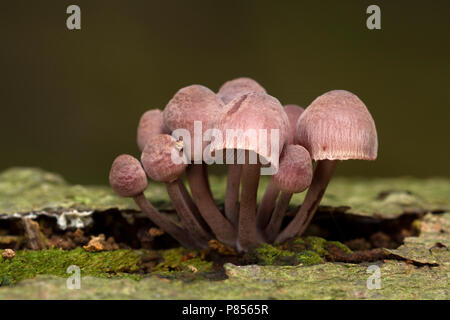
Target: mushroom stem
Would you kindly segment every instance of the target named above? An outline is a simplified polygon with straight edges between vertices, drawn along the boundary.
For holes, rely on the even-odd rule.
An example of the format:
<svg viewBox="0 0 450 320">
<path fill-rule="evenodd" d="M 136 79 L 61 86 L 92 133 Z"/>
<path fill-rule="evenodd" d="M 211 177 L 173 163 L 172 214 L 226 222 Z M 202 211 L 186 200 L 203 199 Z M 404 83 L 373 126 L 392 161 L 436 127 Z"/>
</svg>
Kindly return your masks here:
<svg viewBox="0 0 450 320">
<path fill-rule="evenodd" d="M 202 225 L 203 229 L 208 230 L 209 233 L 209 228 L 208 226 L 199 212 L 199 211 L 192 199 L 192 198 L 184 183 L 181 179 L 177 179 L 178 184 L 183 197 L 190 210 L 193 214 L 196 220 Z"/>
<path fill-rule="evenodd" d="M 178 178 L 176 181 L 170 182 L 165 183 L 167 191 L 172 202 L 175 208 L 183 223 L 183 225 L 190 234 L 192 238 L 196 239 L 199 243 L 205 247 L 207 247 L 207 242 L 212 238 L 210 234 L 205 230 L 195 216 L 186 200 L 182 190 L 180 187 L 180 183 Z"/>
<path fill-rule="evenodd" d="M 203 179 L 205 180 L 207 188 L 208 193 L 210 194 L 211 198 L 213 197 L 211 189 L 210 184 L 208 177 L 208 168 L 206 164 L 204 163 L 201 164 L 202 168 L 203 172 L 202 171 Z"/>
<path fill-rule="evenodd" d="M 273 242 L 278 234 L 282 224 L 283 219 L 287 210 L 289 206 L 290 201 L 293 195 L 294 194 L 282 192 L 277 202 L 273 213 L 271 217 L 270 221 L 265 230 L 266 237 L 269 242 Z"/>
<path fill-rule="evenodd" d="M 238 237 L 238 242 L 237 246 L 240 251 L 247 251 L 255 247 L 263 241 L 262 237 L 258 231 L 256 221 L 256 214 L 257 194 L 260 175 L 260 170 L 261 166 L 257 164 L 244 164 L 242 170 L 242 186 L 240 208 L 239 214 Z"/>
<path fill-rule="evenodd" d="M 300 235 L 304 232 L 311 221 L 318 207 L 329 182 L 333 174 L 335 168 L 337 164 L 337 160 L 321 160 L 317 162 L 317 166 L 314 172 L 312 182 L 305 197 L 304 202 L 298 210 L 296 215 L 287 227 L 280 233 L 276 239 L 276 242 L 282 242 L 297 235 Z"/>
<path fill-rule="evenodd" d="M 183 246 L 189 249 L 198 249 L 199 247 L 193 239 L 189 235 L 186 231 L 177 225 L 159 212 L 148 200 L 143 193 L 141 193 L 133 197 L 133 198 L 136 203 L 142 211 L 144 213 L 148 216 L 150 220 L 154 223 L 160 228 L 166 232 L 175 239 Z"/>
<path fill-rule="evenodd" d="M 270 181 L 266 189 L 258 209 L 257 214 L 257 223 L 258 227 L 262 230 L 267 226 L 271 217 L 272 212 L 274 209 L 277 198 L 279 194 L 279 190 L 271 180 Z"/>
<path fill-rule="evenodd" d="M 207 178 L 204 175 L 204 170 L 201 164 L 193 164 L 188 167 L 186 172 L 188 181 L 194 201 L 198 208 L 200 213 L 207 223 L 218 240 L 228 245 L 233 246 L 235 245 L 236 237 L 236 231 L 232 224 L 226 219 L 218 209 L 211 194 L 208 190 Z"/>
<path fill-rule="evenodd" d="M 238 223 L 239 201 L 239 191 L 242 166 L 238 164 L 228 164 L 227 179 L 226 191 L 225 204 L 225 214 L 229 221 L 236 227 Z"/>
</svg>

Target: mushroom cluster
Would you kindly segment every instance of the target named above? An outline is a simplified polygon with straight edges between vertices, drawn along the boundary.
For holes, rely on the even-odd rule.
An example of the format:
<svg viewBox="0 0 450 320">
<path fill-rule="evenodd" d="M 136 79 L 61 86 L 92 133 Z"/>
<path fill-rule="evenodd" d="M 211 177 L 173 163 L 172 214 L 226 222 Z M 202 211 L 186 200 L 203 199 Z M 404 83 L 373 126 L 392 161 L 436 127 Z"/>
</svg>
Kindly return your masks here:
<svg viewBox="0 0 450 320">
<path fill-rule="evenodd" d="M 224 83 L 217 94 L 202 85 L 193 85 L 180 89 L 168 103 L 164 110 L 154 109 L 143 114 L 138 125 L 137 144 L 142 153 L 140 161 L 129 155 L 120 155 L 113 162 L 109 178 L 112 187 L 119 196 L 132 197 L 151 221 L 187 248 L 197 249 L 206 248 L 210 240 L 215 239 L 242 252 L 248 251 L 264 243 L 281 242 L 302 234 L 310 222 L 317 209 L 338 161 L 351 159 L 374 160 L 377 156 L 378 145 L 376 128 L 372 117 L 364 104 L 356 95 L 344 90 L 333 90 L 318 97 L 305 109 L 293 104 L 283 106 L 259 84 L 250 78 L 240 78 Z M 176 221 L 159 212 L 144 195 L 148 183 L 147 178 L 164 183 L 180 221 Z M 223 213 L 217 206 L 210 188 L 207 168 L 210 163 L 224 163 L 227 167 L 227 182 Z M 283 228 L 283 221 L 292 196 L 308 189 L 304 201 L 291 221 Z M 261 174 L 271 174 L 270 181 L 260 203 L 257 207 L 257 192 Z M 190 193 L 182 180 L 183 173 L 187 177 Z"/>
</svg>

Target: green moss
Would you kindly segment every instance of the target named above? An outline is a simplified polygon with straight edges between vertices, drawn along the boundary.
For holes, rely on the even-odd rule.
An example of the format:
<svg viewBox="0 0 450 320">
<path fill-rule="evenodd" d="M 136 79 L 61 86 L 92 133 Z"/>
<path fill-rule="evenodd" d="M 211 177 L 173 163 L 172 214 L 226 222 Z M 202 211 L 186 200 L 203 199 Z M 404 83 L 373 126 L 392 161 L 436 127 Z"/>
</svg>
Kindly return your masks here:
<svg viewBox="0 0 450 320">
<path fill-rule="evenodd" d="M 257 260 L 257 264 L 264 265 L 280 265 L 291 264 L 293 263 L 288 263 L 289 259 L 294 256 L 294 253 L 276 247 L 269 244 L 263 244 L 262 246 L 254 250 L 253 254 Z"/>
<path fill-rule="evenodd" d="M 283 244 L 282 247 L 285 250 L 291 251 L 297 253 L 301 253 L 305 251 L 311 251 L 317 253 L 321 257 L 326 257 L 328 253 L 328 247 L 331 245 L 338 247 L 342 252 L 347 253 L 353 253 L 347 246 L 340 242 L 336 241 L 328 241 L 323 238 L 318 237 L 314 236 L 309 236 L 305 238 L 296 238 L 288 241 Z"/>
<path fill-rule="evenodd" d="M 318 254 L 321 258 L 327 255 L 326 245 L 327 241 L 325 239 L 318 237 L 312 236 L 308 236 L 310 237 L 306 237 L 305 241 L 309 250 L 314 252 Z"/>
<path fill-rule="evenodd" d="M 290 265 L 302 264 L 307 265 L 311 265 L 325 262 L 325 258 L 328 254 L 328 249 L 331 244 L 339 248 L 343 253 L 352 253 L 352 251 L 345 245 L 337 241 L 328 241 L 322 238 L 313 236 L 309 236 L 305 238 L 298 238 L 292 239 L 280 245 L 271 246 L 269 245 L 265 245 L 255 251 L 257 252 L 255 264 L 270 265 L 276 264 L 280 265 L 279 260 L 286 262 Z M 281 259 L 278 257 L 284 257 Z"/>
<path fill-rule="evenodd" d="M 88 275 L 99 277 L 130 277 L 136 279 L 140 277 L 132 273 L 138 270 L 138 264 L 140 260 L 140 256 L 137 252 L 129 250 L 120 250 L 94 253 L 84 251 L 81 247 L 77 249 L 66 251 L 55 249 L 36 251 L 21 250 L 16 252 L 16 256 L 10 260 L 0 258 L 0 285 L 10 285 L 24 279 L 32 278 L 39 274 L 54 275 L 64 277 L 71 276 L 66 272 L 69 265 L 77 265 L 81 270 L 82 277 Z"/>
<path fill-rule="evenodd" d="M 201 253 L 197 251 L 187 250 L 181 247 L 172 249 L 160 251 L 163 261 L 154 268 L 153 273 L 161 275 L 168 275 L 171 273 L 177 273 L 184 272 L 195 273 L 199 272 L 202 273 L 212 271 L 213 267 L 213 263 L 205 260 L 201 258 Z"/>
<path fill-rule="evenodd" d="M 326 244 L 327 248 L 329 245 L 333 245 L 337 247 L 344 253 L 351 254 L 352 252 L 352 250 L 350 249 L 344 244 L 338 241 L 327 241 Z"/>
<path fill-rule="evenodd" d="M 313 251 L 307 250 L 297 254 L 295 257 L 298 262 L 303 265 L 311 265 L 323 263 L 324 261 L 319 254 Z"/>
</svg>

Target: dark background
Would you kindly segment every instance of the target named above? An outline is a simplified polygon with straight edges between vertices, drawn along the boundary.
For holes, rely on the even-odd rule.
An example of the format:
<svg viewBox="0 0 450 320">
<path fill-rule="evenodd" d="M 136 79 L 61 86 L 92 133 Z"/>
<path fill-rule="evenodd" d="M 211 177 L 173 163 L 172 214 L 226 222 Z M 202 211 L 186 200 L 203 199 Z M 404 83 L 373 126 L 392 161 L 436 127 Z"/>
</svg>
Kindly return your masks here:
<svg viewBox="0 0 450 320">
<path fill-rule="evenodd" d="M 295 103 L 305 107 L 317 96 L 331 89 L 346 89 L 355 93 L 366 103 L 376 122 L 379 138 L 379 156 L 377 161 L 346 161 L 336 174 L 351 176 L 450 176 L 449 161 L 449 116 L 450 1 L 264 1 L 260 0 L 218 1 L 211 0 L 181 1 L 2 1 L 0 11 L 0 106 L 0 170 L 13 166 L 36 166 L 61 173 L 73 183 L 107 183 L 107 175 L 113 158 L 120 153 L 138 154 L 135 139 L 137 123 L 141 114 L 149 108 L 162 108 L 179 88 L 194 83 L 202 84 L 216 91 L 224 81 L 241 76 L 250 76 L 258 81 L 284 104 Z M 66 27 L 66 9 L 69 4 L 79 4 L 82 12 L 82 30 L 70 32 Z M 381 8 L 382 31 L 366 29 L 366 7 L 377 3 Z"/>
</svg>

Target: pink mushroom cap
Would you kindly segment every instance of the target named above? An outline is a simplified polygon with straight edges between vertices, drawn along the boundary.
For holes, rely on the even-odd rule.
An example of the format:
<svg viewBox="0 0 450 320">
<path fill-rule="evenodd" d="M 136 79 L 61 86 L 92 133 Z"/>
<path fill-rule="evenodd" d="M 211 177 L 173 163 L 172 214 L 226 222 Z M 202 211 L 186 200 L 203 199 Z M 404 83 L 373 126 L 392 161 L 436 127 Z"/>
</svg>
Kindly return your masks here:
<svg viewBox="0 0 450 320">
<path fill-rule="evenodd" d="M 110 185 L 119 196 L 126 197 L 133 197 L 143 192 L 147 187 L 148 183 L 146 175 L 140 162 L 132 156 L 124 154 L 117 157 L 114 161 L 111 168 L 109 176 Z"/>
<path fill-rule="evenodd" d="M 292 145 L 286 145 L 281 154 L 278 172 L 272 176 L 273 182 L 280 191 L 288 193 L 298 193 L 303 191 L 308 188 L 311 183 L 313 174 L 312 167 L 312 161 L 309 152 L 303 147 L 299 145 Z"/>
<path fill-rule="evenodd" d="M 235 98 L 247 93 L 253 92 L 262 93 L 266 93 L 266 91 L 259 83 L 252 79 L 247 77 L 242 77 L 240 78 L 234 79 L 226 82 L 222 85 L 217 94 L 220 99 L 226 104 L 227 104 Z"/>
<path fill-rule="evenodd" d="M 309 152 L 313 160 L 346 160 L 350 159 L 373 160 L 377 158 L 378 143 L 376 127 L 373 118 L 364 104 L 356 95 L 344 90 L 333 90 L 322 95 L 315 99 L 307 109 L 302 114 L 297 123 L 295 137 L 295 142 L 305 147 Z"/>
<path fill-rule="evenodd" d="M 137 143 L 140 150 L 142 151 L 144 148 L 148 139 L 158 134 L 168 133 L 170 131 L 164 126 L 163 115 L 163 111 L 158 109 L 149 110 L 142 115 L 139 122 L 137 134 Z"/>
<path fill-rule="evenodd" d="M 189 131 L 191 137 L 190 152 L 186 151 L 186 155 L 189 156 L 190 160 L 203 158 L 203 150 L 209 143 L 202 140 L 202 146 L 201 150 L 202 154 L 195 154 L 194 135 L 194 121 L 200 121 L 202 126 L 202 137 L 208 129 L 214 128 L 220 110 L 224 107 L 223 102 L 219 99 L 215 93 L 206 87 L 199 85 L 192 85 L 187 87 L 180 89 L 169 102 L 166 107 L 163 114 L 165 124 L 172 132 L 177 129 L 185 129 Z M 185 147 L 189 147 L 186 143 Z"/>
<path fill-rule="evenodd" d="M 292 144 L 294 143 L 294 139 L 296 128 L 297 122 L 299 118 L 304 111 L 305 110 L 301 107 L 297 105 L 293 104 L 289 104 L 284 106 L 284 110 L 286 113 L 288 117 L 290 125 L 289 124 L 290 131 L 288 140 L 288 144 Z"/>
<path fill-rule="evenodd" d="M 173 182 L 181 176 L 187 167 L 187 161 L 182 151 L 183 147 L 182 141 L 177 141 L 172 136 L 165 134 L 159 134 L 149 139 L 141 156 L 141 161 L 146 173 L 152 180 L 160 182 Z"/>
<path fill-rule="evenodd" d="M 273 164 L 277 167 L 280 152 L 287 140 L 288 135 L 289 121 L 279 101 L 275 98 L 267 94 L 252 92 L 241 96 L 234 99 L 221 110 L 217 123 L 217 128 L 222 133 L 223 141 L 214 141 L 211 145 L 211 149 L 213 153 L 222 150 L 230 149 L 251 151 L 259 155 L 269 163 Z M 272 130 L 278 130 L 278 140 L 274 141 L 278 146 L 272 144 Z M 230 134 L 229 130 L 233 130 L 234 134 Z M 248 138 L 253 134 L 255 138 Z"/>
</svg>

